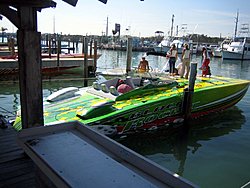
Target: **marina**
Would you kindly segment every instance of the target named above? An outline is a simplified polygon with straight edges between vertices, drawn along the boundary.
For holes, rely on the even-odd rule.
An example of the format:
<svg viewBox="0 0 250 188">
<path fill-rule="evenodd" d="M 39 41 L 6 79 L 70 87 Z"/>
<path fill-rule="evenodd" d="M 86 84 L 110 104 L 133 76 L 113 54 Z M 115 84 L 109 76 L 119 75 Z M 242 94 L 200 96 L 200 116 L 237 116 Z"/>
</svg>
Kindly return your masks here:
<svg viewBox="0 0 250 188">
<path fill-rule="evenodd" d="M 225 111 L 193 120 L 192 126 L 186 139 L 181 138 L 181 131 L 178 124 L 161 130 L 154 130 L 139 134 L 120 136 L 113 138 L 118 142 L 173 172 L 177 173 L 188 180 L 201 187 L 240 187 L 244 185 L 249 181 L 248 172 L 250 165 L 248 158 L 250 129 L 248 125 L 250 121 L 249 117 L 250 95 L 248 91 L 243 99 L 233 107 Z M 249 79 L 249 72 L 250 66 L 249 61 L 227 60 L 211 57 L 210 64 L 212 75 L 217 75 L 234 78 L 243 79 Z M 20 103 L 20 96 L 18 83 L 11 81 L 1 83 L 1 87 L 0 100 L 1 106 L 11 112 L 16 111 Z M 126 52 L 105 50 L 97 50 L 102 55 L 97 62 L 97 71 L 118 67 L 126 67 Z M 78 78 L 53 79 L 50 81 L 43 81 L 43 96 L 46 97 L 62 88 L 72 86 L 81 88 L 83 85 L 83 78 Z M 152 56 L 150 55 L 146 57 L 151 67 L 160 69 L 166 64 L 166 58 L 158 56 Z M 137 66 L 145 52 L 132 52 L 132 66 Z M 198 62 L 198 68 L 201 64 L 201 55 L 193 55 L 191 61 Z M 88 80 L 88 85 L 90 85 L 95 81 L 107 80 L 102 76 L 98 76 L 93 80 Z M 11 115 L 8 112 L 4 115 Z"/>
<path fill-rule="evenodd" d="M 226 51 L 220 51 L 222 58 L 213 57 L 213 52 L 219 45 L 226 33 L 232 35 L 232 24 L 227 24 L 235 4 L 228 2 L 226 7 L 224 2 L 217 2 L 218 7 L 211 6 L 214 2 L 205 2 L 206 10 L 202 6 L 198 8 L 188 2 L 181 3 L 172 15 L 171 29 L 166 32 L 166 36 L 187 37 L 191 52 L 190 73 L 183 76 L 179 68 L 183 65 L 189 71 L 188 49 L 186 41 L 176 41 L 168 55 L 168 50 L 162 51 L 163 45 L 158 46 L 161 51 L 156 52 L 152 49 L 164 39 L 161 28 L 166 29 L 170 15 L 160 4 L 141 1 L 123 4 L 105 0 L 82 4 L 76 0 L 65 0 L 61 7 L 61 2 L 47 1 L 10 1 L 0 3 L 0 21 L 13 27 L 13 32 L 6 36 L 10 57 L 3 57 L 0 69 L 0 88 L 0 132 L 1 138 L 0 187 L 184 187 L 200 187 L 204 188 L 225 187 L 238 187 L 245 188 L 250 185 L 249 173 L 250 123 L 249 65 L 248 43 L 241 41 L 237 43 L 231 42 Z M 239 8 L 235 23 L 234 39 L 240 34 L 249 33 L 249 24 L 241 23 L 248 15 L 244 3 L 238 3 L 242 16 L 239 21 Z M 49 22 L 43 23 L 47 16 L 52 17 L 51 7 L 53 11 L 53 34 L 45 33 L 42 40 L 41 32 L 48 29 Z M 94 42 L 94 63 L 88 61 L 88 49 L 92 55 L 92 43 Z M 107 15 L 111 16 L 106 18 L 106 32 L 104 32 L 99 21 Z M 54 59 L 44 58 L 42 53 L 57 53 Z M 4 35 L 9 28 L 1 27 L 3 44 L 5 40 Z M 111 35 L 109 26 L 111 22 L 116 25 Z M 155 30 L 159 31 L 157 37 L 149 37 Z M 87 14 L 93 7 L 97 10 L 95 14 Z M 71 57 L 66 57 L 61 50 L 68 51 Z M 242 24 L 242 31 L 237 31 L 238 22 Z M 192 30 L 187 30 L 187 25 L 183 21 L 191 24 Z M 75 54 L 75 48 L 80 57 L 70 54 L 71 49 Z M 144 11 L 136 15 L 139 6 Z M 219 22 L 215 23 L 212 19 L 215 15 Z M 15 44 L 18 44 L 18 56 L 15 50 Z M 204 64 L 200 49 L 204 52 Z M 184 10 L 189 10 L 182 19 Z M 102 47 L 97 50 L 97 41 Z M 42 41 L 46 40 L 46 50 Z M 54 11 L 57 6 L 61 11 Z M 62 39 L 68 44 L 61 44 Z M 175 5 L 170 2 L 168 7 Z M 157 14 L 150 11 L 155 9 Z M 169 48 L 169 43 L 164 47 Z"/>
</svg>

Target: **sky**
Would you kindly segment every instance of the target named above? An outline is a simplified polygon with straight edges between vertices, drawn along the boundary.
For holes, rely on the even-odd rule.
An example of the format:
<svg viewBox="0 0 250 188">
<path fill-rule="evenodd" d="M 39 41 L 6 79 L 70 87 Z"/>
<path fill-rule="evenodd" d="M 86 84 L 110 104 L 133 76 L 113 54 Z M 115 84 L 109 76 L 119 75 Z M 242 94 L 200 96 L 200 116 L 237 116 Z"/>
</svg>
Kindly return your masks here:
<svg viewBox="0 0 250 188">
<path fill-rule="evenodd" d="M 155 31 L 163 31 L 165 36 L 171 33 L 172 16 L 174 15 L 173 30 L 173 35 L 176 35 L 178 27 L 178 35 L 189 34 L 202 34 L 213 37 L 220 37 L 234 36 L 237 11 L 239 12 L 238 32 L 244 24 L 250 24 L 250 13 L 249 9 L 250 5 L 250 0 L 211 0 L 207 1 L 189 0 L 143 0 L 108 0 L 106 5 L 97 0 L 78 0 L 76 7 L 70 5 L 61 0 L 54 0 L 57 4 L 56 8 L 46 8 L 38 13 L 38 31 L 42 33 L 56 33 L 76 35 L 99 35 L 106 34 L 106 29 L 108 24 L 108 35 L 112 35 L 116 23 L 121 24 L 121 35 L 130 35 L 138 37 L 147 37 L 156 36 Z M 10 32 L 16 32 L 17 28 L 5 17 L 0 22 L 0 27 L 5 27 Z"/>
</svg>

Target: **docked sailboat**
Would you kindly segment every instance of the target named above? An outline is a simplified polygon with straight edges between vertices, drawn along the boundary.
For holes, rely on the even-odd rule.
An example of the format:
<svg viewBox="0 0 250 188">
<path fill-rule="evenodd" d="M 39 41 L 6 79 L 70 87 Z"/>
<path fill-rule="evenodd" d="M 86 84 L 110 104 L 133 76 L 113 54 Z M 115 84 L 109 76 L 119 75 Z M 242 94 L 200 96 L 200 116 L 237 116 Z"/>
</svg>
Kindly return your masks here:
<svg viewBox="0 0 250 188">
<path fill-rule="evenodd" d="M 65 88 L 56 92 L 44 99 L 44 121 L 45 125 L 51 125 L 64 122 L 79 121 L 89 126 L 105 125 L 116 130 L 117 134 L 124 134 L 133 131 L 146 130 L 153 127 L 162 126 L 173 122 L 178 119 L 183 119 L 182 108 L 183 94 L 184 88 L 188 86 L 189 80 L 177 78 L 171 79 L 164 75 L 156 75 L 158 76 L 134 75 L 123 78 L 126 84 L 130 86 L 132 90 L 126 93 L 119 93 L 117 88 L 120 82 L 121 78 L 116 78 L 99 83 L 94 82 L 92 86 L 79 89 L 75 87 Z M 234 105 L 242 99 L 247 91 L 249 86 L 249 81 L 230 78 L 212 76 L 211 78 L 197 77 L 195 81 L 191 117 L 192 118 L 201 116 L 228 108 Z M 22 127 L 21 114 L 19 110 L 14 125 L 15 129 L 20 130 Z"/>
</svg>

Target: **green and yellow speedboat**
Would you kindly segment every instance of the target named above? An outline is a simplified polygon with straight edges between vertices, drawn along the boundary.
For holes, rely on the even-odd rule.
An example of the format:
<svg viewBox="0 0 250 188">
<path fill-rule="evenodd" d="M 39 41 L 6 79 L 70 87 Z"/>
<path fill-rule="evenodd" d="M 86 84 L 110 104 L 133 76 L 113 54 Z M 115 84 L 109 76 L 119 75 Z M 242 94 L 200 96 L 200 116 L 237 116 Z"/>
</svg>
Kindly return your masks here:
<svg viewBox="0 0 250 188">
<path fill-rule="evenodd" d="M 156 77 L 150 76 L 141 77 L 137 76 L 132 77 L 128 76 L 125 80 L 126 84 L 131 86 L 133 90 L 124 94 L 118 93 L 116 89 L 119 82 L 119 78 L 115 78 L 101 83 L 94 82 L 93 86 L 79 89 L 75 87 L 65 88 L 54 93 L 44 100 L 44 121 L 45 125 L 50 125 L 64 122 L 79 121 L 89 126 L 98 125 L 107 125 L 116 129 L 118 133 L 124 133 L 141 129 L 148 129 L 152 127 L 168 124 L 179 118 L 185 117 L 181 112 L 184 88 L 188 87 L 189 80 L 185 79 L 175 78 L 171 79 L 166 77 L 162 78 L 159 76 Z M 243 98 L 249 86 L 249 81 L 222 77 L 213 76 L 210 78 L 203 78 L 198 76 L 195 81 L 191 114 L 191 118 L 200 116 L 225 109 L 234 105 Z M 14 126 L 17 130 L 21 130 L 21 117 L 17 115 Z"/>
</svg>

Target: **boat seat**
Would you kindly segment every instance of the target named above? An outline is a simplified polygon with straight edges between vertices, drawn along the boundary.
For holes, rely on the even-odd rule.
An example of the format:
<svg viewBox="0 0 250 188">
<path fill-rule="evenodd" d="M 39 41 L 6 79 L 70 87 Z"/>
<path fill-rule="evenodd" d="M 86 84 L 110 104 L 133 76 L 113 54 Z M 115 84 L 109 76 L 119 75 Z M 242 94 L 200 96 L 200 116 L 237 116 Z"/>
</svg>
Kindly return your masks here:
<svg viewBox="0 0 250 188">
<path fill-rule="evenodd" d="M 119 80 L 121 79 L 117 78 L 113 78 L 113 79 L 105 81 L 105 82 L 102 83 L 105 84 L 106 84 L 109 89 L 110 87 L 111 86 L 115 86 L 116 88 L 119 84 Z"/>
<path fill-rule="evenodd" d="M 116 96 L 120 95 L 119 94 L 117 90 L 114 86 L 110 86 L 110 93 Z"/>
<path fill-rule="evenodd" d="M 133 89 L 135 89 L 135 87 L 131 76 L 127 76 L 126 79 L 126 84 L 128 85 Z"/>
<path fill-rule="evenodd" d="M 141 86 L 141 78 L 133 78 L 133 80 L 134 86 L 139 87 Z"/>
<path fill-rule="evenodd" d="M 101 85 L 99 83 L 95 82 L 93 82 L 93 88 L 97 90 L 101 90 Z"/>
<path fill-rule="evenodd" d="M 106 93 L 109 93 L 109 90 L 106 84 L 101 84 L 101 90 Z"/>
</svg>

